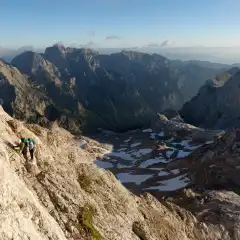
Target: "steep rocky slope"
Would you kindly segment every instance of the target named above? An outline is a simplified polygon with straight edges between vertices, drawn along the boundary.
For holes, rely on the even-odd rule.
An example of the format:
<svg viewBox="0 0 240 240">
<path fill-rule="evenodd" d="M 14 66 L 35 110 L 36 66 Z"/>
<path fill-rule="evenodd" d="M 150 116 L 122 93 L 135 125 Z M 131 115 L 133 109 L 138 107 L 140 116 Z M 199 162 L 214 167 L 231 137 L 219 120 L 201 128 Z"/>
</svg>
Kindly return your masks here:
<svg viewBox="0 0 240 240">
<path fill-rule="evenodd" d="M 184 105 L 180 112 L 180 114 L 186 122 L 192 123 L 192 124 L 209 128 L 225 128 L 233 126 L 239 122 L 240 113 L 239 110 L 239 85 L 240 73 L 238 68 L 233 68 L 228 71 L 224 72 L 220 74 L 214 78 L 207 81 L 205 85 L 201 88 L 196 96 L 191 100 Z"/>
<path fill-rule="evenodd" d="M 99 168 L 93 163 L 94 156 L 101 156 L 110 150 L 93 140 L 88 139 L 88 147 L 83 150 L 79 147 L 79 139 L 55 125 L 49 130 L 36 125 L 25 124 L 13 119 L 0 108 L 0 159 L 1 167 L 0 182 L 1 186 L 0 199 L 0 236 L 2 240 L 17 239 L 30 239 L 34 240 L 51 239 L 108 239 L 114 240 L 131 239 L 157 240 L 162 239 L 209 240 L 239 240 L 239 208 L 240 196 L 232 192 L 216 190 L 212 191 L 211 188 L 217 188 L 215 184 L 205 184 L 205 180 L 211 179 L 202 174 L 203 168 L 210 173 L 210 169 L 217 169 L 221 162 L 218 157 L 228 157 L 226 163 L 237 168 L 238 162 L 230 161 L 231 157 L 237 156 L 236 145 L 238 139 L 235 130 L 221 138 L 212 144 L 202 147 L 187 158 L 170 162 L 168 168 L 173 168 L 180 164 L 192 170 L 192 177 L 196 188 L 185 190 L 166 200 L 157 201 L 151 194 L 144 194 L 140 197 L 135 196 L 122 186 L 110 172 Z M 28 163 L 15 151 L 11 147 L 19 137 L 33 137 L 37 142 L 36 160 L 32 163 Z M 227 177 L 229 172 L 226 168 L 223 179 L 228 182 Z M 212 150 L 216 154 L 209 154 Z M 209 167 L 216 163 L 216 167 Z M 183 207 L 178 207 L 175 203 Z"/>
<path fill-rule="evenodd" d="M 44 110 L 46 106 L 49 101 L 45 95 L 29 81 L 28 77 L 19 72 L 19 70 L 7 64 L 0 61 L 0 86 L 1 84 L 0 93 L 1 103 L 3 107 L 9 114 L 13 115 L 17 118 L 22 119 L 26 119 L 35 121 L 39 118 L 44 117 Z"/>
<path fill-rule="evenodd" d="M 75 137 L 64 130 L 57 127 L 48 130 L 35 125 L 26 125 L 13 119 L 0 108 L 0 152 L 1 174 L 0 178 L 1 186 L 0 201 L 1 205 L 0 212 L 0 235 L 2 240 L 17 239 L 33 239 L 70 239 L 74 240 L 81 239 L 144 239 L 148 240 L 167 239 L 206 239 L 207 230 L 201 227 L 193 215 L 171 203 L 166 207 L 148 194 L 139 198 L 133 195 L 120 184 L 110 172 L 100 169 L 93 164 L 89 154 L 79 148 Z M 33 137 L 37 142 L 36 163 L 26 164 L 21 156 L 10 147 L 17 139 L 24 136 Z M 107 150 L 102 149 L 102 154 Z"/>
<path fill-rule="evenodd" d="M 180 85 L 180 89 L 184 97 L 184 102 L 188 101 L 197 94 L 200 88 L 206 81 L 208 79 L 218 74 L 224 70 L 224 68 L 216 69 L 212 67 L 208 66 L 201 65 L 201 61 L 197 62 L 193 61 L 189 61 L 184 64 L 184 61 L 181 65 L 177 65 L 179 69 L 180 74 L 182 77 L 181 82 L 182 80 L 182 84 Z M 229 68 L 225 67 L 225 69 L 230 69 L 230 65 Z"/>
<path fill-rule="evenodd" d="M 159 112 L 167 108 L 177 109 L 181 107 L 185 100 L 192 96 L 203 81 L 215 74 L 217 70 L 213 70 L 214 74 L 207 69 L 185 65 L 178 66 L 166 58 L 156 54 L 153 55 L 130 51 L 124 51 L 109 55 L 102 55 L 90 49 L 86 49 L 66 48 L 60 45 L 55 45 L 46 49 L 44 54 L 40 54 L 29 51 L 21 54 L 12 60 L 12 64 L 25 74 L 31 77 L 35 84 L 39 85 L 45 89 L 47 97 L 54 102 L 53 108 L 55 113 L 50 116 L 45 115 L 45 118 L 58 119 L 64 114 L 60 111 L 69 112 L 67 119 L 71 115 L 75 125 L 84 130 L 91 130 L 96 129 L 97 124 L 109 129 L 120 131 L 124 131 L 147 124 L 157 111 Z M 87 116 L 84 119 L 82 111 Z"/>
<path fill-rule="evenodd" d="M 214 227 L 219 233 L 216 239 L 240 239 L 239 222 L 240 199 L 239 192 L 240 150 L 240 131 L 239 127 L 234 127 L 233 129 L 217 140 L 213 143 L 200 148 L 186 158 L 169 163 L 168 168 L 175 168 L 180 166 L 189 170 L 191 178 L 194 183 L 192 190 L 189 189 L 174 195 L 173 202 L 177 203 L 192 212 L 199 221 L 204 221 L 209 228 Z"/>
<path fill-rule="evenodd" d="M 193 170 L 193 174 L 194 182 L 196 186 L 203 186 L 207 189 L 218 189 L 235 190 L 238 194 L 240 183 L 238 177 L 239 176 L 240 154 L 240 130 L 238 126 L 237 126 L 220 138 L 214 141 L 214 143 L 207 145 L 196 151 L 185 160 Z M 175 164 L 179 164 L 176 161 Z"/>
</svg>

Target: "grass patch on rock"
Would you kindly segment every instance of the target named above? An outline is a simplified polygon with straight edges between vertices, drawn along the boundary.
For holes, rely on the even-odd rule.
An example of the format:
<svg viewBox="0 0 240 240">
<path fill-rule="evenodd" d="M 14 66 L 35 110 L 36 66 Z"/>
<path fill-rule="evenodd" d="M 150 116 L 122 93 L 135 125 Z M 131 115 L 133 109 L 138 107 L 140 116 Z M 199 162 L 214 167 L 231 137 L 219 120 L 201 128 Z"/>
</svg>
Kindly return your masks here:
<svg viewBox="0 0 240 240">
<path fill-rule="evenodd" d="M 90 236 L 92 240 L 101 240 L 102 238 L 102 237 L 98 230 L 93 226 L 93 217 L 96 212 L 96 210 L 91 206 L 87 204 L 81 209 L 81 211 L 78 217 L 79 225 L 78 229 L 80 233 L 84 231 L 86 234 Z"/>
</svg>

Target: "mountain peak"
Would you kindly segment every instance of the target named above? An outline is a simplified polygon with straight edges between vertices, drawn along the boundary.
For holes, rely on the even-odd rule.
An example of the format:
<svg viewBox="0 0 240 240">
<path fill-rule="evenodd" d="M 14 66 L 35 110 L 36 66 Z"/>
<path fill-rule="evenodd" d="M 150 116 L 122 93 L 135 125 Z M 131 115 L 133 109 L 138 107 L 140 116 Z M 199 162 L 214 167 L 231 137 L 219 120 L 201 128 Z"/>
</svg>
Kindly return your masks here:
<svg viewBox="0 0 240 240">
<path fill-rule="evenodd" d="M 207 128 L 218 128 L 225 129 L 233 126 L 239 124 L 240 116 L 239 106 L 240 98 L 240 90 L 239 86 L 240 80 L 240 72 L 238 68 L 233 68 L 229 70 L 219 74 L 215 77 L 208 80 L 200 89 L 197 95 L 191 100 L 184 105 L 180 112 L 184 120 L 192 124 L 201 126 Z"/>
<path fill-rule="evenodd" d="M 82 54 L 87 55 L 98 55 L 100 54 L 96 51 L 90 48 L 81 48 L 80 51 Z"/>
<path fill-rule="evenodd" d="M 64 45 L 62 44 L 56 43 L 58 44 L 54 44 L 52 47 L 59 49 L 61 51 L 65 51 L 66 49 Z"/>
<path fill-rule="evenodd" d="M 230 68 L 227 72 L 233 75 L 238 72 L 240 71 L 240 68 L 238 67 L 234 67 Z"/>
<path fill-rule="evenodd" d="M 30 75 L 38 70 L 39 70 L 39 68 L 43 69 L 46 65 L 46 61 L 42 55 L 38 53 L 31 51 L 27 51 L 25 52 L 24 52 L 15 57 L 11 62 L 11 64 L 19 69 L 24 73 Z"/>
<path fill-rule="evenodd" d="M 66 49 L 63 45 L 59 44 L 56 44 L 50 47 L 47 47 L 45 50 L 45 54 L 47 55 L 53 53 L 57 53 L 63 56 L 65 55 Z"/>
</svg>

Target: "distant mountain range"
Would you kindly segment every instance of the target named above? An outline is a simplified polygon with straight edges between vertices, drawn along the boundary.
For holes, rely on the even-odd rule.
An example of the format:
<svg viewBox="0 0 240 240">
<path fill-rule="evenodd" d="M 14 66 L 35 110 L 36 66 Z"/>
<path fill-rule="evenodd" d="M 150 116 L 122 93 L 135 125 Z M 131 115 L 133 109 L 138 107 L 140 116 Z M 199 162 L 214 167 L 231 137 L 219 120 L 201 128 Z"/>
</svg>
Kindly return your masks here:
<svg viewBox="0 0 240 240">
<path fill-rule="evenodd" d="M 162 47 L 156 44 L 140 47 L 136 47 L 127 49 L 125 50 L 142 52 L 151 54 L 156 53 L 164 56 L 172 60 L 178 59 L 182 61 L 189 61 L 194 60 L 213 63 L 221 63 L 227 65 L 227 64 L 231 65 L 236 62 L 239 67 L 240 51 L 240 47 L 205 47 L 201 46 L 191 47 Z M 98 51 L 103 54 L 108 54 L 118 52 L 122 50 L 122 48 L 99 48 Z"/>
<path fill-rule="evenodd" d="M 178 109 L 188 100 L 197 93 L 200 86 L 208 79 L 225 70 L 228 65 L 209 64 L 205 62 L 193 61 L 186 62 L 178 61 L 172 61 L 158 54 L 149 54 L 132 51 L 124 51 L 108 55 L 99 53 L 90 49 L 66 48 L 61 45 L 56 45 L 47 48 L 43 54 L 31 51 L 25 51 L 13 59 L 11 65 L 1 62 L 0 71 L 0 80 L 2 87 L 0 93 L 4 108 L 15 117 L 32 122 L 45 123 L 51 121 L 58 121 L 60 125 L 75 133 L 81 131 L 94 131 L 99 127 L 122 131 L 142 126 L 148 123 L 155 114 L 169 108 Z"/>
<path fill-rule="evenodd" d="M 5 61 L 7 62 L 11 62 L 12 59 L 18 55 L 26 51 L 35 51 L 40 52 L 43 50 L 39 49 L 35 49 L 34 47 L 30 46 L 24 46 L 20 48 L 15 49 L 13 48 L 5 48 L 0 46 L 0 59 Z"/>
</svg>

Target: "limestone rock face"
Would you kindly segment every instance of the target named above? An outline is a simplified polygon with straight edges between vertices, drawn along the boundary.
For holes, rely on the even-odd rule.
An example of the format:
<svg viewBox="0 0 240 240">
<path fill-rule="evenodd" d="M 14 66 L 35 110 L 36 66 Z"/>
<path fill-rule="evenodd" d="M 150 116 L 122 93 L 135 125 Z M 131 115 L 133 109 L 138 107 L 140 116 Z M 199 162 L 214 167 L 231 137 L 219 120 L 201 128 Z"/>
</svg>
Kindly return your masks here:
<svg viewBox="0 0 240 240">
<path fill-rule="evenodd" d="M 1 150 L 0 165 L 1 166 L 0 173 L 0 181 L 1 185 L 0 198 L 0 237 L 2 240 L 15 239 L 17 240 L 28 239 L 34 240 L 39 239 L 45 240 L 52 239 L 57 239 L 66 240 L 66 238 L 63 231 L 54 219 L 40 202 L 36 196 L 26 185 L 23 180 L 18 177 L 16 173 L 10 168 L 9 163 L 10 159 L 5 146 L 1 140 L 0 146 Z"/>
<path fill-rule="evenodd" d="M 112 173 L 93 165 L 92 155 L 78 146 L 79 140 L 64 129 L 54 126 L 50 131 L 37 125 L 28 125 L 12 119 L 0 108 L 0 160 L 1 168 L 0 183 L 1 187 L 0 198 L 0 238 L 4 240 L 13 239 L 60 239 L 107 239 L 111 240 L 136 239 L 156 240 L 161 239 L 184 239 L 188 240 L 201 239 L 206 239 L 207 232 L 202 228 L 192 214 L 172 204 L 166 207 L 149 194 L 139 197 L 135 196 L 122 186 Z M 24 158 L 11 148 L 19 137 L 33 137 L 37 143 L 37 149 L 35 154 L 34 171 L 27 171 Z"/>
<path fill-rule="evenodd" d="M 193 184 L 192 189 L 187 189 L 176 193 L 177 197 L 158 200 L 148 193 L 145 193 L 139 197 L 134 195 L 121 185 L 111 172 L 97 167 L 93 162 L 96 156 L 100 156 L 111 150 L 110 148 L 101 148 L 100 144 L 88 138 L 74 136 L 67 131 L 54 124 L 51 129 L 46 129 L 37 125 L 25 124 L 10 117 L 0 107 L 0 183 L 1 187 L 0 196 L 0 239 L 7 240 L 12 239 L 53 240 L 68 239 L 75 240 L 79 239 L 90 240 L 94 239 L 119 240 L 125 239 L 136 240 L 182 239 L 187 240 L 236 240 L 240 238 L 239 211 L 240 196 L 231 190 L 237 191 L 238 187 L 239 166 L 239 132 L 237 128 L 218 139 L 214 143 L 203 146 L 191 154 L 188 158 L 176 160 L 169 163 L 169 168 L 183 161 L 188 165 Z M 34 161 L 26 163 L 23 157 L 11 147 L 20 137 L 30 137 L 35 139 L 37 143 Z M 84 140 L 85 144 L 83 148 L 78 147 Z"/>
</svg>

